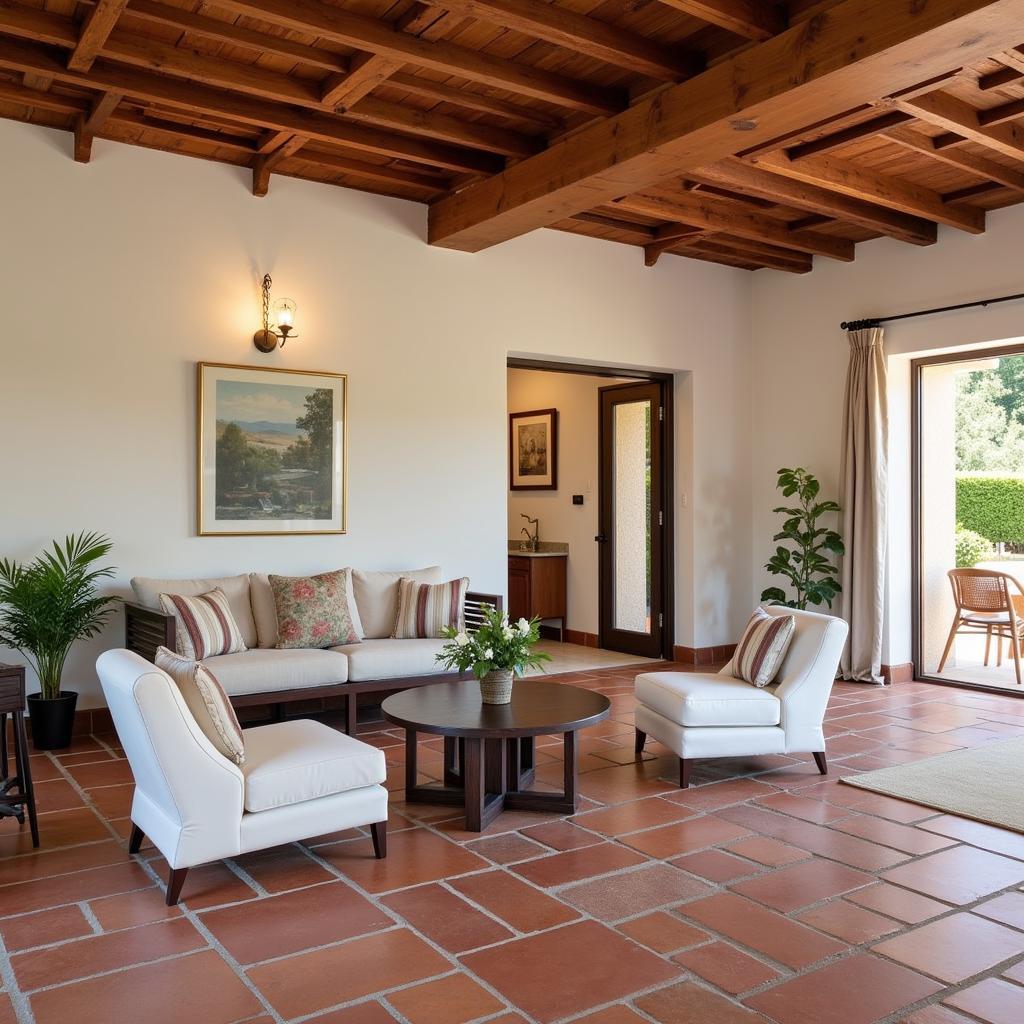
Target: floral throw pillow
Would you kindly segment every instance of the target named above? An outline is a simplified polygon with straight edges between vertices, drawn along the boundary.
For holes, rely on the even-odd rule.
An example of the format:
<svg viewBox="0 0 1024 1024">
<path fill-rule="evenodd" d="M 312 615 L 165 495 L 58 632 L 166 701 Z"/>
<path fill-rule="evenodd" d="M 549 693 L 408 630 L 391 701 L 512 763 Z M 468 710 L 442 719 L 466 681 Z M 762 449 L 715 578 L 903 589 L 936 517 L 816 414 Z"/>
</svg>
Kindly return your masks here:
<svg viewBox="0 0 1024 1024">
<path fill-rule="evenodd" d="M 310 577 L 290 577 L 269 575 L 268 579 L 274 596 L 278 625 L 278 637 L 277 648 L 326 648 L 360 642 L 349 600 L 351 589 L 349 578 L 351 570 L 347 568 Z"/>
</svg>

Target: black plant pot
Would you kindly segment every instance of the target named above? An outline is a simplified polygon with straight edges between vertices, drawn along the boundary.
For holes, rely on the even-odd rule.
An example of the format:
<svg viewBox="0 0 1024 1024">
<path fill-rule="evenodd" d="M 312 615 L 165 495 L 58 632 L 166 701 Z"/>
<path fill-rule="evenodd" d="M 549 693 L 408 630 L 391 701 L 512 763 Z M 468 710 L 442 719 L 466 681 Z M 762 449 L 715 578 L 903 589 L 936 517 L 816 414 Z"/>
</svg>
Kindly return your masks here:
<svg viewBox="0 0 1024 1024">
<path fill-rule="evenodd" d="M 65 749 L 71 745 L 78 693 L 74 691 L 61 691 L 56 699 L 44 699 L 41 694 L 32 694 L 27 697 L 33 745 L 38 750 L 54 750 Z"/>
</svg>

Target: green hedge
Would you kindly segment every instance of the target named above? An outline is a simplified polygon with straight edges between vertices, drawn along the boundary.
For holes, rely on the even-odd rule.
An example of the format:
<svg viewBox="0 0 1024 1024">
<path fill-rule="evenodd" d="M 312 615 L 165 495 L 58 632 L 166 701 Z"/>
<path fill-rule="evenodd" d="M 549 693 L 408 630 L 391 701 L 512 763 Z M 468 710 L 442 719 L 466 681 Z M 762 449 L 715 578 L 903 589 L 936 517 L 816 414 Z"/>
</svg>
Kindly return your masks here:
<svg viewBox="0 0 1024 1024">
<path fill-rule="evenodd" d="M 965 529 L 974 531 L 994 542 L 1024 543 L 1024 476 L 963 474 L 956 477 L 956 519 Z"/>
</svg>

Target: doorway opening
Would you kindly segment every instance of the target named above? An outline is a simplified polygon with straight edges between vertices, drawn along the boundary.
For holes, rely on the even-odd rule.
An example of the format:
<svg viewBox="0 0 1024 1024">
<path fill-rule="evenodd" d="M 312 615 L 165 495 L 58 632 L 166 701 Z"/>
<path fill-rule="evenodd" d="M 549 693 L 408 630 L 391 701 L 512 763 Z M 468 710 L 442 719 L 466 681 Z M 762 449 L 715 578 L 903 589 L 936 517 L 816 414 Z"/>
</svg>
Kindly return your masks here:
<svg viewBox="0 0 1024 1024">
<path fill-rule="evenodd" d="M 512 617 L 542 618 L 542 644 L 555 659 L 548 672 L 580 671 L 672 658 L 674 586 L 672 500 L 672 375 L 667 373 L 512 358 L 508 359 L 508 574 L 509 612 Z"/>
<path fill-rule="evenodd" d="M 1024 343 L 992 349 L 964 351 L 918 359 L 911 363 L 913 438 L 914 609 L 913 614 L 915 677 L 953 685 L 1024 695 Z"/>
</svg>

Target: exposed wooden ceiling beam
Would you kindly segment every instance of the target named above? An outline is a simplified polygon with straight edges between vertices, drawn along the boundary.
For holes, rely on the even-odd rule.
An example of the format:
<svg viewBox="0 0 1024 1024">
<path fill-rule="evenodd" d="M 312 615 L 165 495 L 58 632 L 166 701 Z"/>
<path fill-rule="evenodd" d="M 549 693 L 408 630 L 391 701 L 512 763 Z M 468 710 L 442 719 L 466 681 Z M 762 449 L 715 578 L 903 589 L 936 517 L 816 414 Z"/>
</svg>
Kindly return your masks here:
<svg viewBox="0 0 1024 1024">
<path fill-rule="evenodd" d="M 985 127 L 1001 124 L 1010 121 L 1019 119 L 1024 113 L 1024 99 L 1016 99 L 988 109 L 979 111 L 978 116 L 979 124 Z"/>
<path fill-rule="evenodd" d="M 791 159 L 800 159 L 828 152 L 854 141 L 873 136 L 886 129 L 914 120 L 912 115 L 899 111 L 890 111 L 860 123 L 824 136 L 798 144 L 786 150 Z"/>
<path fill-rule="evenodd" d="M 677 174 L 718 162 L 761 142 L 900 92 L 924 80 L 982 59 L 1019 38 L 1024 0 L 932 0 L 927 4 L 894 4 L 885 0 L 843 0 L 812 21 L 813 33 L 801 24 L 681 84 L 668 87 L 619 114 L 588 126 L 499 174 L 432 205 L 429 215 L 429 236 L 431 243 L 475 252 Z"/>
<path fill-rule="evenodd" d="M 625 211 L 701 228 L 710 231 L 726 233 L 799 251 L 851 262 L 854 257 L 854 244 L 844 239 L 809 232 L 790 232 L 784 222 L 748 211 L 716 200 L 703 198 L 699 193 L 675 195 L 670 197 L 640 193 L 620 199 L 614 205 Z"/>
<path fill-rule="evenodd" d="M 115 92 L 108 92 L 103 94 L 94 101 L 88 113 L 76 117 L 74 129 L 74 159 L 78 162 L 86 163 L 90 160 L 93 139 L 104 123 L 114 112 L 123 98 L 122 94 Z"/>
<path fill-rule="evenodd" d="M 749 193 L 778 201 L 801 210 L 849 222 L 912 244 L 923 245 L 933 244 L 937 238 L 937 230 L 934 222 L 887 208 L 822 187 L 782 176 L 765 169 L 734 159 L 693 172 L 698 178 L 731 184 Z"/>
<path fill-rule="evenodd" d="M 1024 129 L 1014 124 L 982 125 L 979 116 L 979 111 L 964 101 L 947 93 L 937 92 L 908 101 L 900 101 L 901 107 L 920 119 L 1018 160 L 1024 159 Z"/>
<path fill-rule="evenodd" d="M 1023 74 L 1024 74 L 1024 46 L 1017 46 L 997 55 L 996 59 L 1001 63 Z"/>
<path fill-rule="evenodd" d="M 270 152 L 257 154 L 253 162 L 253 176 L 252 189 L 253 195 L 260 197 L 265 196 L 268 191 L 271 171 L 284 160 L 291 156 L 304 146 L 309 139 L 300 135 L 292 135 Z"/>
<path fill-rule="evenodd" d="M 754 269 L 771 269 L 794 273 L 809 273 L 813 267 L 812 258 L 804 254 L 791 252 L 782 257 L 776 253 L 770 254 L 750 248 L 748 243 L 743 240 L 728 239 L 718 235 L 700 236 L 691 241 L 685 240 L 675 245 L 670 251 L 676 254 L 700 258 L 702 254 L 729 257 L 742 261 Z"/>
<path fill-rule="evenodd" d="M 694 227 L 681 227 L 677 225 L 669 225 L 653 232 L 654 237 L 652 241 L 644 245 L 644 262 L 646 267 L 652 267 L 656 265 L 661 255 L 678 245 L 684 239 L 694 240 L 698 237 L 708 234 L 703 229 Z"/>
<path fill-rule="evenodd" d="M 815 157 L 794 161 L 784 154 L 771 154 L 756 158 L 756 164 L 777 173 L 809 184 L 827 188 L 908 214 L 928 219 L 973 233 L 984 231 L 985 216 L 982 210 L 952 208 L 943 202 L 941 195 L 933 191 L 834 157 Z"/>
<path fill-rule="evenodd" d="M 702 63 L 693 55 L 683 54 L 627 30 L 540 0 L 444 0 L 443 5 L 447 10 L 536 37 L 605 62 L 651 77 L 670 81 L 689 76 L 702 70 Z"/>
<path fill-rule="evenodd" d="M 687 14 L 728 30 L 747 39 L 758 41 L 764 41 L 786 29 L 785 15 L 780 8 L 765 0 L 661 0 L 666 4 Z"/>
<path fill-rule="evenodd" d="M 425 189 L 431 189 L 439 192 L 446 189 L 448 182 L 446 177 L 429 174 L 392 165 L 371 163 L 355 159 L 350 156 L 327 151 L 316 145 L 306 145 L 287 162 L 282 167 L 299 162 L 311 163 L 347 174 L 391 184 L 410 186 Z"/>
<path fill-rule="evenodd" d="M 323 105 L 336 109 L 342 109 L 350 107 L 364 97 L 403 66 L 400 62 L 391 61 L 377 54 L 361 53 L 352 59 L 350 70 L 346 73 L 333 76 L 321 87 L 321 101 Z"/>
<path fill-rule="evenodd" d="M 886 137 L 910 150 L 921 153 L 946 164 L 979 176 L 986 180 L 994 182 L 1024 193 L 1024 173 L 985 157 L 975 155 L 954 147 L 937 149 L 932 138 L 920 132 L 904 128 L 886 131 Z"/>
<path fill-rule="evenodd" d="M 217 6 L 292 30 L 306 33 L 395 60 L 466 78 L 584 112 L 605 115 L 622 109 L 625 99 L 618 91 L 575 81 L 542 69 L 513 62 L 443 40 L 432 41 L 398 30 L 380 19 L 365 17 L 310 0 L 218 0 Z"/>
<path fill-rule="evenodd" d="M 88 11 L 83 22 L 77 43 L 68 59 L 68 69 L 87 72 L 97 56 L 103 48 L 129 0 L 98 0 L 95 6 Z"/>
</svg>

